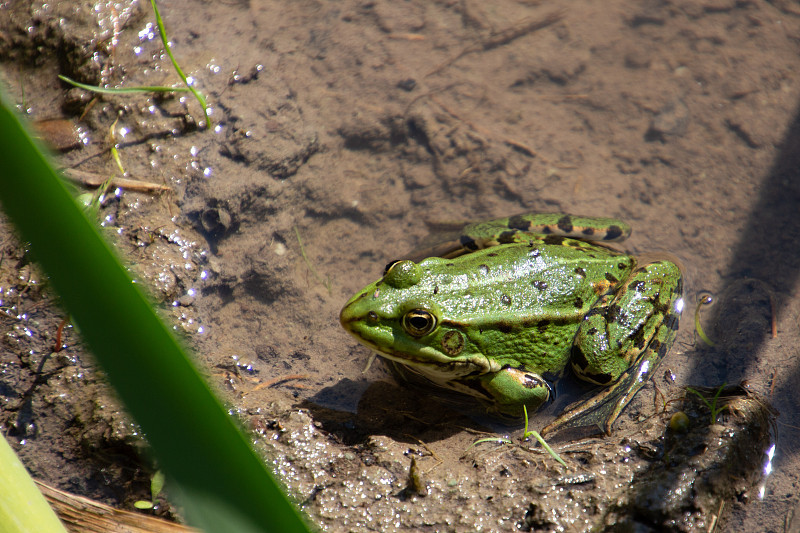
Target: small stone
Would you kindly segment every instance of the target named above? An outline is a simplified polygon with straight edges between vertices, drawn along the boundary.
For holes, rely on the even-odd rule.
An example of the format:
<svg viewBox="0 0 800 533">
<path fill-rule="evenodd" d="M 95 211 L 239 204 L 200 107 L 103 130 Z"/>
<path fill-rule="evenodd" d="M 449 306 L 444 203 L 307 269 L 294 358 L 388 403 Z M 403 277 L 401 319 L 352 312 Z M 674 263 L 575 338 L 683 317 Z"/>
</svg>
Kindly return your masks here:
<svg viewBox="0 0 800 533">
<path fill-rule="evenodd" d="M 416 86 L 416 80 L 412 79 L 413 78 L 408 78 L 397 83 L 397 87 L 405 91 L 409 92 L 413 90 Z"/>
<path fill-rule="evenodd" d="M 648 130 L 645 135 L 645 140 L 649 142 L 656 141 L 665 141 L 667 136 L 675 136 L 679 137 L 685 134 L 688 126 L 690 115 L 688 107 L 679 99 L 664 106 L 660 112 L 654 117 Z"/>
</svg>

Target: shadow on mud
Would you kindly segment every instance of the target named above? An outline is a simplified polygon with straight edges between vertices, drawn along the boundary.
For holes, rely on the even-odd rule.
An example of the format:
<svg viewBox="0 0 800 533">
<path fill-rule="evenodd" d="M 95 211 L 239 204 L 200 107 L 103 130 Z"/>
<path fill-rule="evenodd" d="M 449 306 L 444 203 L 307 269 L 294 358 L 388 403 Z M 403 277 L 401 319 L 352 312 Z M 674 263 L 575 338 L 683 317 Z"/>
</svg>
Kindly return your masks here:
<svg viewBox="0 0 800 533">
<path fill-rule="evenodd" d="M 774 314 L 782 316 L 800 274 L 800 180 L 800 107 L 799 105 L 782 143 L 779 154 L 763 181 L 758 200 L 748 216 L 748 222 L 733 252 L 723 277 L 730 285 L 744 279 L 763 281 L 771 288 L 774 298 Z M 728 374 L 720 377 L 727 383 L 737 383 L 754 367 L 757 362 L 753 355 L 758 353 L 771 334 L 770 327 L 765 327 L 748 332 L 751 341 L 737 353 L 733 354 L 739 364 L 727 366 Z M 785 374 L 772 394 L 772 398 L 786 398 L 794 392 L 787 390 L 789 384 L 800 383 L 800 368 L 790 368 L 780 371 Z M 726 308 L 724 303 L 709 310 L 710 322 L 720 324 L 729 323 L 730 314 L 739 313 L 735 318 L 748 310 Z M 715 357 L 731 357 L 730 352 L 711 354 Z M 747 327 L 747 323 L 734 323 L 739 328 Z M 777 458 L 778 462 L 787 458 L 785 454 Z M 764 310 L 754 310 L 762 315 Z M 701 358 L 694 358 L 698 364 Z"/>
<path fill-rule="evenodd" d="M 434 442 L 446 439 L 459 432 L 465 427 L 487 431 L 480 424 L 466 416 L 441 404 L 429 396 L 416 393 L 411 389 L 381 380 L 371 382 L 343 379 L 334 385 L 323 389 L 317 394 L 301 403 L 302 407 L 309 410 L 313 415 L 314 420 L 322 424 L 322 428 L 348 445 L 364 444 L 369 437 L 376 435 L 385 435 L 399 442 L 418 444 L 420 440 L 426 442 Z"/>
<path fill-rule="evenodd" d="M 772 332 L 768 324 L 770 312 L 780 317 L 800 276 L 800 198 L 800 107 L 798 107 L 781 146 L 779 154 L 764 179 L 755 207 L 747 216 L 748 221 L 723 275 L 728 287 L 737 287 L 737 293 L 751 292 L 734 300 L 723 301 L 709 309 L 706 316 L 708 323 L 717 325 L 719 336 L 735 337 L 712 348 L 697 346 L 697 354 L 689 359 L 694 363 L 688 374 L 717 387 L 724 383 L 738 383 L 753 372 L 758 362 L 755 355 L 761 353 Z M 639 482 L 630 500 L 637 509 L 660 495 L 675 494 L 683 489 L 680 476 L 669 477 L 662 472 L 672 468 L 661 461 L 654 461 L 646 471 L 636 475 Z M 800 368 L 788 368 L 771 396 L 778 399 L 790 398 L 794 393 L 787 388 L 800 381 Z M 766 423 L 763 413 L 759 413 L 754 424 L 741 426 L 742 437 L 754 433 L 762 444 Z M 789 462 L 796 449 L 784 442 L 783 453 L 776 456 L 776 469 Z M 700 428 L 704 435 L 695 435 L 694 442 L 708 441 L 720 426 L 715 424 Z M 691 326 L 693 306 L 688 305 L 683 324 Z M 636 522 L 653 524 L 650 517 L 640 515 L 631 517 Z M 678 467 L 689 468 L 695 459 L 690 452 L 685 457 L 687 464 Z M 647 480 L 658 480 L 658 490 L 654 489 L 655 485 Z M 764 294 L 764 287 L 771 289 L 772 295 Z M 756 407 L 762 403 L 757 400 L 750 403 Z M 770 311 L 770 295 L 775 308 Z"/>
</svg>

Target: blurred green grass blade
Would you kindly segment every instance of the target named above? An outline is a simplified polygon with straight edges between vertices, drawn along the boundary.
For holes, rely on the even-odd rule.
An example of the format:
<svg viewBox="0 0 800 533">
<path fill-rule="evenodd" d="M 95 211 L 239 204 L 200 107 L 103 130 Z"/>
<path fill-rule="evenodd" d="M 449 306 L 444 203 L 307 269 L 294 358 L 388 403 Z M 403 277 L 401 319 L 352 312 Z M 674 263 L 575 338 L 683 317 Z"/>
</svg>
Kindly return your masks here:
<svg viewBox="0 0 800 533">
<path fill-rule="evenodd" d="M 0 436 L 0 533 L 26 533 L 34 531 L 42 533 L 66 533 L 66 531 L 29 475 L 1 433 Z"/>
<path fill-rule="evenodd" d="M 86 218 L 22 124 L 0 94 L 0 202 L 46 274 L 131 415 L 142 428 L 160 465 L 167 475 L 170 494 L 184 496 L 177 502 L 184 506 L 188 521 L 208 531 L 246 531 L 308 532 L 303 519 L 273 479 L 262 459 L 254 452 L 241 430 L 202 380 L 176 340 L 113 253 L 94 225 Z"/>
</svg>

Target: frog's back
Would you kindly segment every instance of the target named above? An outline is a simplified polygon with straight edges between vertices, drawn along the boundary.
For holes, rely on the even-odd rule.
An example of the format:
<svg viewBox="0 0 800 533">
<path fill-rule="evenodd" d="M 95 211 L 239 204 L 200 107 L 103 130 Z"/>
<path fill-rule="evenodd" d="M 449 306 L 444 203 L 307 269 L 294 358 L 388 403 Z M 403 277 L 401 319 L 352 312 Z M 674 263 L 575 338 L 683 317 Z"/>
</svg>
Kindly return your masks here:
<svg viewBox="0 0 800 533">
<path fill-rule="evenodd" d="M 445 320 L 482 327 L 491 327 L 498 324 L 509 326 L 529 326 L 541 321 L 577 322 L 586 313 L 593 302 L 618 280 L 624 279 L 634 266 L 634 259 L 613 249 L 559 236 L 543 236 L 538 240 L 533 240 L 526 244 L 510 244 L 496 246 L 452 259 L 429 258 L 419 263 L 425 274 L 413 298 L 432 298 L 441 308 Z"/>
</svg>

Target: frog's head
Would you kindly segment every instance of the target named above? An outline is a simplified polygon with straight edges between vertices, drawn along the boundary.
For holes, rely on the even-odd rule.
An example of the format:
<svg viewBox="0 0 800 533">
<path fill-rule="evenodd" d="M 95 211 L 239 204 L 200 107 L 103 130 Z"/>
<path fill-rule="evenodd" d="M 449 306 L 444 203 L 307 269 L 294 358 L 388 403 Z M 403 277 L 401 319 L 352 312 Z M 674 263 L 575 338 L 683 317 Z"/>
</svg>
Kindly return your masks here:
<svg viewBox="0 0 800 533">
<path fill-rule="evenodd" d="M 473 347 L 467 336 L 461 333 L 458 328 L 447 321 L 443 311 L 434 299 L 436 294 L 428 280 L 423 265 L 409 260 L 390 262 L 381 279 L 369 285 L 348 301 L 340 313 L 341 325 L 360 342 L 373 349 L 386 358 L 412 367 L 432 378 L 450 379 L 467 375 L 477 375 L 498 370 L 495 364 Z"/>
</svg>

